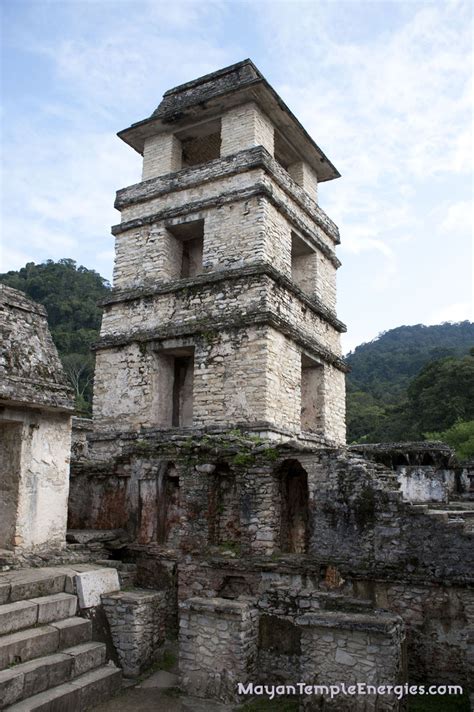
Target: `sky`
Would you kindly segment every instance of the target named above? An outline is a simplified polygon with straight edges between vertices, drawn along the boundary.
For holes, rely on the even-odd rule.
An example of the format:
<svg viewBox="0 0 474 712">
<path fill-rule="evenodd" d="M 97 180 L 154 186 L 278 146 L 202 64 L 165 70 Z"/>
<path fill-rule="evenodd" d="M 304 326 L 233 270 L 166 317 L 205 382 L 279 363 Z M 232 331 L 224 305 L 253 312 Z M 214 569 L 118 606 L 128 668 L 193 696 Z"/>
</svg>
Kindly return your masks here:
<svg viewBox="0 0 474 712">
<path fill-rule="evenodd" d="M 121 220 L 113 206 L 115 190 L 140 181 L 141 157 L 117 137 L 116 132 L 152 114 L 166 89 L 241 60 L 250 57 L 340 172 L 343 177 L 320 185 L 320 206 L 340 227 L 338 287 L 338 315 L 349 327 L 342 344 L 345 352 L 387 330 L 403 324 L 431 324 L 472 319 L 472 255 L 473 169 L 472 124 L 473 27 L 471 2 L 461 0 L 409 1 L 309 0 L 173 0 L 0 0 L 2 44 L 2 244 L 0 271 L 19 269 L 27 263 L 69 257 L 111 280 L 115 245 L 109 227 Z"/>
</svg>

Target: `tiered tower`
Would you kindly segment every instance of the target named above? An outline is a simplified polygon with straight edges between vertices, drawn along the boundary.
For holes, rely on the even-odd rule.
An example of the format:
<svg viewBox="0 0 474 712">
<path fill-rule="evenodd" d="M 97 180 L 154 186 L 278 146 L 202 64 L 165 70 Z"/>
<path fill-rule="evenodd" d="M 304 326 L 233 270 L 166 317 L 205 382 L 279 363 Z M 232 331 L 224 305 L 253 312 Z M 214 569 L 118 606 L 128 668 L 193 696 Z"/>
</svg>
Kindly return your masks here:
<svg viewBox="0 0 474 712">
<path fill-rule="evenodd" d="M 336 178 L 340 175 L 250 60 L 245 61 L 167 91 L 155 113 L 118 134 L 121 138 L 144 157 L 142 182 L 118 191 L 115 205 L 121 212 L 121 223 L 113 227 L 116 247 L 113 294 L 106 301 L 97 358 L 94 398 L 94 417 L 99 431 L 145 431 L 151 429 L 240 429 L 278 440 L 293 438 L 324 444 L 340 444 L 345 442 L 345 367 L 341 358 L 340 333 L 346 329 L 335 313 L 338 229 L 318 205 L 318 183 Z"/>
</svg>

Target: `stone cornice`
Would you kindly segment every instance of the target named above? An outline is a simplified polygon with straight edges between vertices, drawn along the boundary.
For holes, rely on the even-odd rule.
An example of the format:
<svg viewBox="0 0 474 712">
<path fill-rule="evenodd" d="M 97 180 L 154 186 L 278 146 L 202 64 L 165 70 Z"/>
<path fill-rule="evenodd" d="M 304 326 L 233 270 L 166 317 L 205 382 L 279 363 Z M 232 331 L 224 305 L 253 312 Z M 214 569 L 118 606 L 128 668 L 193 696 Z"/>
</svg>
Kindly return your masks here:
<svg viewBox="0 0 474 712">
<path fill-rule="evenodd" d="M 339 320 L 334 312 L 329 309 L 315 296 L 306 294 L 300 289 L 287 277 L 283 275 L 271 265 L 264 263 L 257 263 L 244 267 L 205 273 L 191 278 L 187 278 L 126 290 L 113 290 L 111 294 L 98 303 L 103 306 L 137 300 L 152 296 L 184 291 L 197 287 L 201 288 L 207 284 L 217 284 L 224 281 L 241 279 L 256 276 L 267 276 L 275 282 L 289 291 L 321 318 L 325 320 L 341 333 L 346 331 L 346 325 Z"/>
<path fill-rule="evenodd" d="M 349 370 L 343 359 L 329 350 L 316 339 L 310 337 L 284 319 L 268 311 L 254 311 L 244 312 L 237 311 L 230 316 L 223 319 L 208 318 L 191 320 L 177 325 L 153 329 L 149 329 L 121 335 L 101 337 L 92 348 L 96 350 L 100 350 L 124 346 L 130 343 L 144 343 L 169 339 L 223 331 L 255 326 L 269 326 L 288 337 L 312 355 L 344 372 Z"/>
<path fill-rule="evenodd" d="M 254 169 L 262 168 L 289 197 L 295 201 L 298 205 L 331 239 L 335 244 L 339 244 L 340 240 L 338 228 L 315 202 L 289 175 L 268 152 L 264 147 L 258 146 L 227 157 L 219 158 L 199 166 L 183 169 L 177 172 L 144 181 L 120 190 L 116 194 L 115 206 L 119 211 L 129 206 L 145 202 L 173 192 L 212 182 L 227 176 L 239 174 Z"/>
</svg>

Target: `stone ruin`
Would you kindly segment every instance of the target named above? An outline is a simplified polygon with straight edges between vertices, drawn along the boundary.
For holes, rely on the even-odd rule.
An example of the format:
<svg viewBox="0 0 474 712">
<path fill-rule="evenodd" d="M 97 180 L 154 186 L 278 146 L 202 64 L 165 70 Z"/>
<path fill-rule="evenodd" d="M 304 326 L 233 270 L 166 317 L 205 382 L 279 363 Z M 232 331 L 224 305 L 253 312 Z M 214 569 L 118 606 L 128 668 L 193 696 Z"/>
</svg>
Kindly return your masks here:
<svg viewBox="0 0 474 712">
<path fill-rule="evenodd" d="M 345 365 L 341 355 L 340 335 L 345 329 L 335 312 L 338 229 L 318 205 L 318 183 L 339 177 L 338 172 L 250 60 L 169 90 L 152 116 L 119 133 L 120 137 L 143 156 L 143 181 L 118 192 L 115 204 L 122 221 L 112 229 L 116 242 L 114 289 L 105 301 L 102 328 L 96 351 L 93 421 L 74 419 L 67 546 L 98 566 L 116 568 L 127 590 L 102 587 L 101 606 L 123 675 L 134 679 L 162 655 L 168 641 L 179 637 L 180 687 L 190 695 L 237 705 L 249 698 L 238 694 L 237 683 L 332 685 L 364 682 L 374 685 L 411 683 L 458 684 L 468 690 L 473 678 L 474 605 L 473 578 L 474 507 L 468 472 L 457 465 L 451 451 L 441 444 L 347 447 L 345 443 Z M 300 697 L 300 709 L 399 710 L 404 705 L 395 695 L 331 699 L 323 693 Z"/>
<path fill-rule="evenodd" d="M 2 446 L 0 450 L 0 548 L 21 553 L 64 548 L 66 543 L 67 508 L 71 441 L 71 427 L 74 399 L 49 332 L 44 308 L 28 299 L 20 292 L 0 284 L 0 325 L 2 338 L 0 346 L 0 429 Z"/>
</svg>

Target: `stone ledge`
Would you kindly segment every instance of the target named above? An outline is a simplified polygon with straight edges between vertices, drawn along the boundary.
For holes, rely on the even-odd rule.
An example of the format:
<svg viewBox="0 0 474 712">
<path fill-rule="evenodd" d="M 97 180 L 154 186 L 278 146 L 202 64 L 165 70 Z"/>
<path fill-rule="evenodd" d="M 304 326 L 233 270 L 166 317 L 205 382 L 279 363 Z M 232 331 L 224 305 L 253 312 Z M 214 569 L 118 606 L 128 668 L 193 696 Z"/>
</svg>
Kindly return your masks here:
<svg viewBox="0 0 474 712">
<path fill-rule="evenodd" d="M 206 598 L 194 597 L 188 599 L 180 604 L 180 610 L 190 610 L 194 612 L 213 613 L 220 615 L 225 615 L 239 617 L 250 608 L 250 601 L 240 601 L 218 598 Z"/>
<path fill-rule="evenodd" d="M 341 264 L 333 251 L 310 229 L 304 224 L 291 208 L 275 196 L 271 188 L 263 182 L 257 181 L 253 187 L 219 193 L 212 197 L 185 203 L 181 206 L 163 209 L 142 217 L 129 220 L 112 226 L 111 231 L 114 237 L 125 232 L 162 221 L 236 202 L 246 201 L 253 197 L 263 196 L 282 214 L 295 226 L 314 247 L 318 248 L 333 264 L 337 269 Z M 312 216 L 313 221 L 324 231 L 328 232 L 326 224 Z"/>
<path fill-rule="evenodd" d="M 219 331 L 240 329 L 253 326 L 268 326 L 282 333 L 309 352 L 309 354 L 321 359 L 343 372 L 348 372 L 349 368 L 341 357 L 335 354 L 325 347 L 315 339 L 309 337 L 293 326 L 286 320 L 270 312 L 250 311 L 246 313 L 238 312 L 230 318 L 220 320 L 214 319 L 194 319 L 185 324 L 158 329 L 146 330 L 125 335 L 103 337 L 91 347 L 94 351 L 123 346 L 133 342 L 142 343 L 155 341 L 159 342 L 167 339 Z"/>
<path fill-rule="evenodd" d="M 219 158 L 202 165 L 183 169 L 179 171 L 147 180 L 122 189 L 117 192 L 114 207 L 119 210 L 132 205 L 165 195 L 171 192 L 205 184 L 230 175 L 235 175 L 256 168 L 263 168 L 275 181 L 326 233 L 336 244 L 340 244 L 339 231 L 336 225 L 312 199 L 289 175 L 268 152 L 262 145 L 253 148 L 244 150 L 232 155 Z"/>
<path fill-rule="evenodd" d="M 340 612 L 336 613 L 327 613 L 319 612 L 305 614 L 296 618 L 295 623 L 301 626 L 346 629 L 356 631 L 366 631 L 382 633 L 389 633 L 394 632 L 404 623 L 400 617 L 377 611 L 377 615 L 372 615 L 353 613 L 349 614 Z"/>
<path fill-rule="evenodd" d="M 109 296 L 99 302 L 100 306 L 105 306 L 159 295 L 188 290 L 195 287 L 198 289 L 207 284 L 217 284 L 223 281 L 236 280 L 256 276 L 268 276 L 276 283 L 285 288 L 298 298 L 315 313 L 329 322 L 339 332 L 347 332 L 345 324 L 338 319 L 335 313 L 326 306 L 317 296 L 306 294 L 287 277 L 276 270 L 272 265 L 263 262 L 248 266 L 205 273 L 193 277 L 174 280 L 128 289 L 114 289 Z"/>
</svg>

